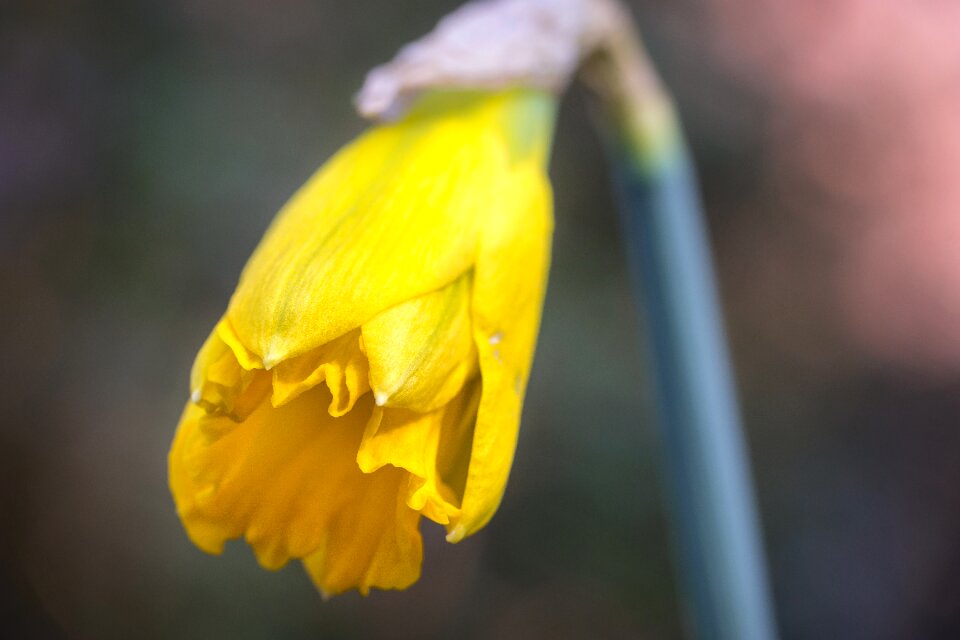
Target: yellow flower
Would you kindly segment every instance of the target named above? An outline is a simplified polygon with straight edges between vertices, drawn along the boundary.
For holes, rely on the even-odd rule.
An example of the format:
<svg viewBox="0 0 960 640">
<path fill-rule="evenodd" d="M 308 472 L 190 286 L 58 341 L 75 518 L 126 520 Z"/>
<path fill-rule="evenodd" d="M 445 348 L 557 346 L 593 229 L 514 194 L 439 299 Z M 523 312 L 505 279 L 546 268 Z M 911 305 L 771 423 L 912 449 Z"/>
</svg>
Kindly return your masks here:
<svg viewBox="0 0 960 640">
<path fill-rule="evenodd" d="M 552 227 L 551 194 L 545 171 L 555 110 L 554 98 L 541 90 L 515 89 L 495 92 L 435 91 L 423 95 L 401 121 L 375 127 L 335 155 L 283 208 L 247 265 L 226 312 L 198 354 L 191 376 L 192 396 L 181 419 L 169 458 L 170 485 L 180 517 L 192 541 L 208 553 L 220 553 L 226 540 L 244 536 L 265 568 L 277 569 L 293 558 L 302 559 L 314 583 L 326 596 L 354 588 L 405 588 L 418 579 L 423 552 L 418 526 L 422 515 L 446 527 L 448 540 L 455 543 L 486 525 L 501 501 L 516 444 L 521 407 L 536 340 L 548 268 Z"/>
</svg>

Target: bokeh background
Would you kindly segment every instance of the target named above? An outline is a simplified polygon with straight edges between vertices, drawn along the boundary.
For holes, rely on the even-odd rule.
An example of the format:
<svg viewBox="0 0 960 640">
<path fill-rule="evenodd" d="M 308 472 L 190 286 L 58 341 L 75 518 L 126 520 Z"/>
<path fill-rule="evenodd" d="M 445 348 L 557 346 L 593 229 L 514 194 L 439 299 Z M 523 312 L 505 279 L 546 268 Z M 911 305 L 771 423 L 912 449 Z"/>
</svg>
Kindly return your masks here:
<svg viewBox="0 0 960 640">
<path fill-rule="evenodd" d="M 191 359 L 227 301 L 242 265 L 276 210 L 325 158 L 364 128 L 349 102 L 365 71 L 429 28 L 457 3 L 437 0 L 170 0 L 17 0 L 0 4 L 0 623 L 11 638 L 678 638 L 682 631 L 638 315 L 629 295 L 603 153 L 592 128 L 587 94 L 574 89 L 563 102 L 551 169 L 558 203 L 555 260 L 516 464 L 501 512 L 483 532 L 457 547 L 444 544 L 439 527 L 427 526 L 424 577 L 408 592 L 345 596 L 323 604 L 299 566 L 264 573 L 241 542 L 216 559 L 191 547 L 178 522 L 166 487 L 165 454 L 184 400 Z M 702 178 L 758 490 L 783 638 L 960 638 L 960 112 L 960 5 L 916 0 L 635 0 L 634 13 L 684 117 Z"/>
</svg>

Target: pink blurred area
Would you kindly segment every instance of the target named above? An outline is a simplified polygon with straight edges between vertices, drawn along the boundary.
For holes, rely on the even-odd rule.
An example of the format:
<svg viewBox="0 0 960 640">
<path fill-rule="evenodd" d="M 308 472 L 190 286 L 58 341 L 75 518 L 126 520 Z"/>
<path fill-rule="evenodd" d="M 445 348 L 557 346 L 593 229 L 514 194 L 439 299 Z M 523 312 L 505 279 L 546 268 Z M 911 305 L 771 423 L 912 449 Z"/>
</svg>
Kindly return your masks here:
<svg viewBox="0 0 960 640">
<path fill-rule="evenodd" d="M 960 371 L 960 3 L 890 0 L 820 0 L 808 2 L 758 2 L 750 0 L 719 0 L 710 4 L 713 45 L 723 65 L 770 102 L 765 128 L 765 169 L 783 201 L 827 240 L 829 267 L 782 264 L 784 256 L 767 254 L 775 269 L 785 267 L 827 275 L 818 285 L 828 288 L 837 312 L 837 321 L 851 342 L 879 360 L 919 368 L 932 374 Z"/>
</svg>

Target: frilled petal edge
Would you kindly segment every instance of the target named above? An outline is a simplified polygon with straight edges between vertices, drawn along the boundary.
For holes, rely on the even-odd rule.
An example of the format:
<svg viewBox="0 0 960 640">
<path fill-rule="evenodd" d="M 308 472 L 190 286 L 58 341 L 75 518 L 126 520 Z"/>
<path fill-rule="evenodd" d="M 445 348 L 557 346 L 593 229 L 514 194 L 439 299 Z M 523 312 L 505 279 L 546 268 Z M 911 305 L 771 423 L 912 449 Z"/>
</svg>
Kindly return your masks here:
<svg viewBox="0 0 960 640">
<path fill-rule="evenodd" d="M 330 594 L 349 588 L 398 588 L 415 580 L 419 572 L 420 557 L 419 514 L 405 506 L 408 473 L 393 467 L 365 475 L 354 460 L 373 405 L 368 393 L 353 410 L 341 418 L 331 417 L 326 410 L 332 399 L 326 387 L 318 386 L 278 409 L 264 402 L 241 424 L 221 416 L 210 416 L 197 406 L 187 406 L 178 428 L 169 459 L 169 480 L 179 515 L 194 543 L 206 552 L 220 553 L 226 540 L 244 536 L 265 568 L 277 569 L 293 558 L 308 558 L 308 569 L 319 588 Z M 320 556 L 336 560 L 317 561 Z"/>
</svg>

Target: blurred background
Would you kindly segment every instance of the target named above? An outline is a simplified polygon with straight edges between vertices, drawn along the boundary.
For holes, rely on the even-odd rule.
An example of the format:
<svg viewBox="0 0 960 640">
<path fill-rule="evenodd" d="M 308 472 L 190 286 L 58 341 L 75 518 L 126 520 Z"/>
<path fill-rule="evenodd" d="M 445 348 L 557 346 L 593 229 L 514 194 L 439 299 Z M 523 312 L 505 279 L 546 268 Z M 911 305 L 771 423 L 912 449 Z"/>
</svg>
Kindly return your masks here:
<svg viewBox="0 0 960 640">
<path fill-rule="evenodd" d="M 166 451 L 183 404 L 192 357 L 227 302 L 241 267 L 276 210 L 331 153 L 365 128 L 349 102 L 367 70 L 428 29 L 457 2 L 433 0 L 335 2 L 331 0 L 33 0 L 0 4 L 0 489 L 0 627 L 23 638 L 680 638 L 682 631 L 642 341 L 627 284 L 603 153 L 591 126 L 589 98 L 575 89 L 563 101 L 552 164 L 557 214 L 554 267 L 513 476 L 499 514 L 482 533 L 456 547 L 443 543 L 440 527 L 425 523 L 426 557 L 421 582 L 404 593 L 351 594 L 323 604 L 299 566 L 264 573 L 241 542 L 216 559 L 192 547 L 179 525 L 166 485 Z M 960 4 L 927 0 L 634 0 L 635 15 L 685 119 L 702 179 L 751 450 L 783 638 L 960 638 L 960 111 Z"/>
</svg>

